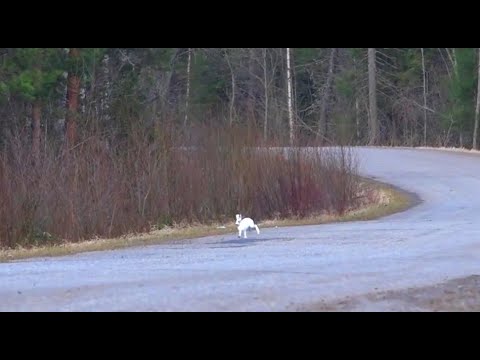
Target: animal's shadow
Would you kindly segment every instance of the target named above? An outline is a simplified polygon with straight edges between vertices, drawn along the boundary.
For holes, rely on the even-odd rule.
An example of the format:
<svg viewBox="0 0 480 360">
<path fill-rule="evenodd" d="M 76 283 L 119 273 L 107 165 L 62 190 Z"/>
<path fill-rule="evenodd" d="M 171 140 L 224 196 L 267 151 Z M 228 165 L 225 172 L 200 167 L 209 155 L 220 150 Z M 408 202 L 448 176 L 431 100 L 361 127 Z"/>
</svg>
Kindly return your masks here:
<svg viewBox="0 0 480 360">
<path fill-rule="evenodd" d="M 293 238 L 289 238 L 267 237 L 263 237 L 259 238 L 255 237 L 243 238 L 244 237 L 240 238 L 236 238 L 231 240 L 222 240 L 221 242 L 209 243 L 212 245 L 235 245 L 231 247 L 243 247 L 253 245 L 258 243 L 262 243 L 272 241 L 290 241 L 295 239 Z M 215 246 L 219 248 L 221 247 L 224 248 L 229 246 Z"/>
</svg>

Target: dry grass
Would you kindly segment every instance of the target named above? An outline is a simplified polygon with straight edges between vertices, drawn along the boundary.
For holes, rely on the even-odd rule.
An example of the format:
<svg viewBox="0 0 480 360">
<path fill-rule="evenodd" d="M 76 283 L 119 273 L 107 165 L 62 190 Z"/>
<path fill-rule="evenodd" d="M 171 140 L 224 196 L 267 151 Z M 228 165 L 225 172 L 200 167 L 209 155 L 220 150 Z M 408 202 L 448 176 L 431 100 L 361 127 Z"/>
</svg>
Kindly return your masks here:
<svg viewBox="0 0 480 360">
<path fill-rule="evenodd" d="M 480 154 L 480 150 L 471 149 L 463 147 L 446 147 L 416 146 L 393 146 L 395 147 L 389 146 L 360 146 L 363 147 L 369 148 L 386 149 L 413 149 L 426 150 L 443 151 L 472 154 L 478 155 Z"/>
<path fill-rule="evenodd" d="M 455 147 L 414 147 L 417 149 L 432 150 L 443 151 L 458 152 L 472 154 L 476 154 L 476 155 L 480 154 L 480 150 L 471 149 Z"/>
<path fill-rule="evenodd" d="M 232 220 L 231 224 L 193 225 L 177 225 L 143 234 L 137 234 L 108 239 L 97 239 L 75 243 L 67 242 L 60 244 L 29 248 L 19 247 L 12 249 L 0 250 L 0 262 L 37 257 L 44 257 L 61 256 L 85 252 L 110 250 L 136 246 L 159 244 L 171 240 L 191 239 L 205 236 L 227 234 L 236 234 L 236 228 Z M 369 220 L 392 214 L 407 209 L 412 203 L 410 196 L 386 184 L 369 180 L 362 180 L 359 195 L 365 199 L 357 208 L 346 211 L 343 215 L 323 214 L 299 218 L 295 218 L 266 220 L 260 223 L 261 228 L 322 224 L 336 222 Z"/>
<path fill-rule="evenodd" d="M 288 219 L 269 220 L 262 223 L 263 227 L 286 226 L 296 226 L 321 224 L 337 222 L 356 221 L 364 221 L 376 219 L 406 210 L 416 202 L 410 195 L 387 184 L 376 181 L 364 179 L 360 186 L 360 191 L 359 196 L 364 196 L 365 200 L 358 206 L 345 212 L 343 215 L 329 214 L 324 214 L 314 215 L 302 218 L 293 217 Z"/>
<path fill-rule="evenodd" d="M 439 147 L 421 146 L 417 146 L 419 147 L 414 147 L 418 149 L 437 150 L 450 151 L 459 152 L 480 153 L 480 151 L 478 150 L 470 149 L 463 147 Z"/>
<path fill-rule="evenodd" d="M 117 238 L 105 239 L 100 238 L 76 243 L 66 242 L 59 244 L 25 248 L 20 246 L 13 249 L 0 250 L 0 262 L 37 257 L 46 257 L 61 256 L 93 251 L 101 251 L 125 248 L 136 246 L 142 246 L 158 244 L 171 240 L 196 238 L 204 236 L 225 234 L 235 231 L 234 226 L 222 228 L 218 228 L 214 226 L 198 225 L 183 227 L 176 226 L 172 227 L 168 227 L 161 230 L 156 230 L 143 234 L 134 234 L 122 236 Z"/>
<path fill-rule="evenodd" d="M 275 151 L 254 136 L 253 129 L 239 125 L 222 127 L 198 126 L 189 130 L 189 135 L 173 125 L 163 124 L 157 128 L 132 130 L 125 138 L 101 134 L 92 135 L 74 149 L 67 151 L 53 144 L 48 145 L 38 159 L 33 160 L 28 139 L 19 137 L 10 139 L 0 151 L 0 248 L 11 248 L 50 245 L 64 241 L 80 242 L 94 238 L 116 238 L 125 234 L 149 232 L 153 227 L 160 229 L 175 223 L 208 224 L 230 221 L 233 213 L 244 213 L 260 221 L 273 218 L 303 217 L 322 212 L 343 214 L 355 201 L 357 190 L 356 165 L 347 148 L 341 148 L 337 151 L 312 151 L 299 147 Z"/>
</svg>

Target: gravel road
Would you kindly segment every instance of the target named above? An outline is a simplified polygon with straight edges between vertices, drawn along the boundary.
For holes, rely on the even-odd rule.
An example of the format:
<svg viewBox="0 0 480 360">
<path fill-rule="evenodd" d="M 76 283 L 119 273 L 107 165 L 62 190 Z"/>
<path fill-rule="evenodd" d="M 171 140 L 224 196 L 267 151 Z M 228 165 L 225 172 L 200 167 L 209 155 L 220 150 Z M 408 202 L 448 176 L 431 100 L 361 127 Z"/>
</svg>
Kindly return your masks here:
<svg viewBox="0 0 480 360">
<path fill-rule="evenodd" d="M 259 235 L 250 231 L 248 239 L 238 239 L 236 233 L 152 246 L 101 252 L 94 252 L 55 258 L 40 258 L 0 264 L 0 311 L 450 311 L 479 311 L 480 299 L 480 156 L 466 153 L 429 150 L 374 148 L 356 148 L 362 174 L 393 185 L 417 195 L 419 201 L 409 210 L 373 221 L 265 229 Z"/>
</svg>

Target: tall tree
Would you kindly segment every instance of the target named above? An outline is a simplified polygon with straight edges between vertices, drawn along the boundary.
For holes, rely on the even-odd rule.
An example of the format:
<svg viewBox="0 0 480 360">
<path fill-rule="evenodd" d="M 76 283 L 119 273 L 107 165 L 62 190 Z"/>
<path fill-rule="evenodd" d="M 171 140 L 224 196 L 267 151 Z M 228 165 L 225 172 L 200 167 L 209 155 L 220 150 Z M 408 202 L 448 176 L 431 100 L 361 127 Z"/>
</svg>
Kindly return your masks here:
<svg viewBox="0 0 480 360">
<path fill-rule="evenodd" d="M 264 125 L 263 132 L 264 140 L 267 140 L 268 130 L 268 108 L 269 104 L 268 99 L 269 101 L 268 88 L 268 78 L 267 57 L 267 48 L 263 48 L 262 56 L 263 58 L 263 72 L 264 94 Z"/>
<path fill-rule="evenodd" d="M 293 145 L 295 138 L 294 120 L 293 109 L 293 98 L 292 91 L 293 85 L 292 76 L 291 55 L 290 48 L 286 48 L 286 55 L 287 77 L 287 98 L 288 108 L 289 130 L 289 136 L 290 144 Z"/>
<path fill-rule="evenodd" d="M 192 49 L 188 48 L 187 52 L 188 56 L 187 65 L 187 85 L 186 92 L 185 109 L 185 113 L 184 126 L 186 126 L 188 119 L 189 104 L 190 92 L 190 79 L 191 67 Z"/>
<path fill-rule="evenodd" d="M 256 100 L 255 71 L 255 48 L 248 48 L 248 73 L 247 96 L 247 113 L 250 120 L 254 120 L 256 118 L 255 111 Z"/>
<path fill-rule="evenodd" d="M 424 133 L 423 137 L 424 142 L 424 146 L 426 146 L 427 142 L 427 99 L 426 78 L 426 72 L 425 63 L 424 48 L 421 48 L 422 65 L 423 85 L 423 104 L 424 124 Z"/>
<path fill-rule="evenodd" d="M 232 125 L 234 118 L 235 101 L 236 91 L 236 80 L 235 73 L 231 59 L 229 53 L 227 49 L 224 49 L 224 54 L 228 67 L 230 71 L 231 79 L 231 93 L 230 97 L 229 114 L 229 121 L 230 125 Z"/>
<path fill-rule="evenodd" d="M 79 104 L 80 84 L 80 49 L 76 48 L 69 48 L 69 68 L 67 82 L 67 95 L 66 126 L 66 139 L 69 146 L 75 145 L 77 138 L 77 121 Z"/>
<path fill-rule="evenodd" d="M 32 127 L 28 133 L 33 155 L 37 156 L 48 127 L 50 139 L 63 133 L 67 143 L 77 143 L 80 129 L 87 131 L 91 123 L 106 133 L 127 135 L 136 118 L 147 127 L 167 117 L 187 127 L 198 122 L 235 121 L 241 124 L 251 120 L 261 120 L 258 127 L 265 137 L 288 131 L 287 141 L 292 142 L 301 131 L 313 138 L 318 136 L 333 144 L 341 139 L 359 144 L 383 144 L 415 146 L 421 144 L 478 145 L 477 95 L 478 91 L 477 49 L 374 48 L 368 49 L 295 49 L 287 48 L 258 49 L 244 48 L 212 49 L 163 48 L 59 49 L 16 49 L 0 48 L 0 143 L 6 140 L 5 134 L 12 130 L 19 133 L 25 118 Z M 64 122 L 63 132 L 57 127 Z M 52 79 L 52 72 L 59 70 Z"/>
<path fill-rule="evenodd" d="M 477 90 L 475 114 L 474 132 L 473 137 L 473 149 L 477 149 L 477 140 L 479 123 L 480 109 L 480 47 L 478 50 L 478 55 L 477 59 L 478 59 L 477 67 L 478 71 L 477 82 Z"/>
<path fill-rule="evenodd" d="M 32 145 L 31 149 L 33 157 L 37 159 L 40 151 L 41 133 L 41 118 L 44 101 L 53 94 L 56 84 L 60 81 L 62 73 L 62 55 L 60 49 L 37 48 L 18 48 L 11 51 L 5 76 L 4 87 L 10 93 L 27 102 L 31 108 L 32 130 Z"/>
<path fill-rule="evenodd" d="M 475 107 L 474 102 L 475 100 L 474 96 L 476 88 L 476 79 L 477 75 L 476 62 L 477 62 L 475 49 L 469 48 L 459 48 L 454 51 L 455 56 L 454 59 L 455 69 L 450 86 L 449 93 L 450 107 L 447 112 L 447 116 L 453 120 L 453 130 L 458 134 L 458 144 L 463 148 L 466 138 L 472 136 L 471 131 L 474 127 L 474 115 Z"/>
<path fill-rule="evenodd" d="M 377 92 L 376 88 L 377 84 L 376 56 L 376 48 L 368 48 L 368 64 L 369 86 L 369 145 L 376 145 L 378 141 L 379 129 L 378 119 L 377 114 Z"/>
<path fill-rule="evenodd" d="M 318 127 L 318 133 L 322 138 L 325 136 L 327 128 L 327 110 L 332 90 L 332 86 L 334 77 L 335 57 L 336 57 L 337 49 L 336 48 L 332 48 L 330 53 L 329 60 L 328 72 L 324 90 L 321 103 L 319 120 Z"/>
</svg>

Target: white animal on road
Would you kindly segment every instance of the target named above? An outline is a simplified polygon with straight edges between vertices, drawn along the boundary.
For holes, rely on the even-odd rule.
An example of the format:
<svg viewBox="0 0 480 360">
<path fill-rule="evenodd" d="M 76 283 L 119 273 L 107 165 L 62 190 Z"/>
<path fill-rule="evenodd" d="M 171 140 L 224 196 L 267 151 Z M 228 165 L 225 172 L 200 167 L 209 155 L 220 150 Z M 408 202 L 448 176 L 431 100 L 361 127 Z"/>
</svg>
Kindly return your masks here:
<svg viewBox="0 0 480 360">
<path fill-rule="evenodd" d="M 258 227 L 251 218 L 243 218 L 242 220 L 242 215 L 240 214 L 236 214 L 236 223 L 238 230 L 238 237 L 241 238 L 242 231 L 244 234 L 244 238 L 247 238 L 247 230 L 251 230 L 255 229 L 258 235 L 259 233 L 260 235 L 260 231 Z"/>
</svg>

